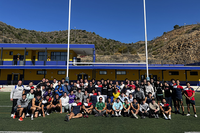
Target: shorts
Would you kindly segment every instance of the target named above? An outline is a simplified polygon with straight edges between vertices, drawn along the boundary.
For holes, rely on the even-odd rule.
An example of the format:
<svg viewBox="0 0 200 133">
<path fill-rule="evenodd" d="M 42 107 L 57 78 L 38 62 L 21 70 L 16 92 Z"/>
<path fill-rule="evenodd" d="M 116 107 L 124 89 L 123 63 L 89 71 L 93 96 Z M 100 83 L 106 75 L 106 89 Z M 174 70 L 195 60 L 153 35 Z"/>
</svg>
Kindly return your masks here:
<svg viewBox="0 0 200 133">
<path fill-rule="evenodd" d="M 161 101 L 162 103 L 163 97 L 164 96 L 157 96 L 156 99 L 157 97 L 157 101 Z"/>
<path fill-rule="evenodd" d="M 81 112 L 75 112 L 77 111 L 73 112 L 75 116 Z"/>
<path fill-rule="evenodd" d="M 182 97 L 176 97 L 176 101 L 180 102 L 184 100 L 183 99 Z"/>
<path fill-rule="evenodd" d="M 195 105 L 195 100 L 190 100 L 186 99 L 186 104 L 190 104 Z"/>
<path fill-rule="evenodd" d="M 131 108 L 131 110 L 135 113 L 137 111 L 135 110 Z"/>
</svg>

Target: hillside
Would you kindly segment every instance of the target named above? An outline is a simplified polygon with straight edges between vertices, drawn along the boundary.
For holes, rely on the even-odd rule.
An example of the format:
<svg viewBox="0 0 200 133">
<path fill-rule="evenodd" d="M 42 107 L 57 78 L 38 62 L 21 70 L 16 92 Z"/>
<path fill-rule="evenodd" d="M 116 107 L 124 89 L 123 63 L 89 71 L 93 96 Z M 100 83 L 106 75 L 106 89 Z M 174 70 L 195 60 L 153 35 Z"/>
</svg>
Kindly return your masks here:
<svg viewBox="0 0 200 133">
<path fill-rule="evenodd" d="M 163 63 L 172 63 L 176 64 L 181 63 L 191 63 L 200 61 L 200 24 L 194 25 L 188 25 L 179 27 L 177 24 L 174 28 L 174 30 L 168 32 L 164 32 L 162 36 L 156 38 L 148 42 L 149 62 L 158 64 Z M 145 48 L 144 41 L 139 41 L 136 43 L 129 43 L 131 44 L 122 43 L 118 41 L 101 37 L 94 32 L 87 32 L 86 30 L 82 30 L 76 29 L 78 30 L 71 30 L 70 44 L 95 44 L 96 52 L 96 61 L 101 62 L 145 62 Z M 17 28 L 8 25 L 0 21 L 0 42 L 9 43 L 38 43 L 67 44 L 67 30 L 62 31 L 42 32 Z M 93 56 L 79 55 L 77 57 L 81 57 L 83 61 L 91 61 Z"/>
<path fill-rule="evenodd" d="M 68 42 L 68 34 L 67 30 L 61 31 L 45 32 L 41 32 L 32 30 L 28 30 L 14 27 L 6 24 L 2 22 L 0 22 L 0 42 L 9 43 L 38 43 L 67 44 Z M 128 53 L 135 54 L 137 50 L 133 47 L 134 43 L 130 44 L 121 43 L 121 42 L 110 39 L 103 38 L 93 32 L 88 32 L 85 30 L 80 30 L 76 29 L 78 30 L 71 30 L 70 37 L 70 43 L 73 44 L 95 44 L 95 47 L 98 55 L 112 55 L 116 53 Z"/>
</svg>

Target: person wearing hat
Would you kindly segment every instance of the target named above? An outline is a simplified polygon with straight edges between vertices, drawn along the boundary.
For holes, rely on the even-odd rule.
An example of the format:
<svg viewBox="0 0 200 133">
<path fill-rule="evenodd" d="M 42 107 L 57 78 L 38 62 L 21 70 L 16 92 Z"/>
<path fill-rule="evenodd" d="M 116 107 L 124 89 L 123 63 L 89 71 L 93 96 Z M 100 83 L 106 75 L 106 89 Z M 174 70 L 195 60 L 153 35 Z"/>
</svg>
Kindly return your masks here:
<svg viewBox="0 0 200 133">
<path fill-rule="evenodd" d="M 159 105 L 155 102 L 155 99 L 152 99 L 152 101 L 149 105 L 150 111 L 150 117 L 154 117 L 153 116 L 158 119 L 159 118 L 158 114 L 160 109 Z"/>
<path fill-rule="evenodd" d="M 16 111 L 14 112 L 16 112 L 14 116 L 13 117 L 14 120 L 16 117 L 16 115 L 17 111 L 19 115 L 19 119 L 17 120 L 22 121 L 23 121 L 23 120 L 25 117 L 26 110 L 28 105 L 28 99 L 26 98 L 26 94 L 24 94 L 23 93 L 22 98 L 18 99 L 17 103 L 18 104 L 14 107 Z"/>
<path fill-rule="evenodd" d="M 72 104 L 72 112 L 68 115 L 65 116 L 65 121 L 68 121 L 72 119 L 73 118 L 82 118 L 82 113 L 80 113 L 81 109 L 82 102 L 81 104 L 80 99 L 78 96 L 76 99 L 76 102 Z"/>
</svg>

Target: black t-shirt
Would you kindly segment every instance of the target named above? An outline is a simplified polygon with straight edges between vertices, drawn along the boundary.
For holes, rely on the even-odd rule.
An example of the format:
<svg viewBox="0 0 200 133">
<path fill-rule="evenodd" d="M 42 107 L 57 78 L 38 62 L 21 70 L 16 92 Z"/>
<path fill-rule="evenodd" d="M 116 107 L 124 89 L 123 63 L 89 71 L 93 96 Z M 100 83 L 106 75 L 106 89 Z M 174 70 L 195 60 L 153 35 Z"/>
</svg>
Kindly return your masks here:
<svg viewBox="0 0 200 133">
<path fill-rule="evenodd" d="M 88 85 L 88 89 L 87 87 L 86 89 L 88 93 L 92 93 L 92 90 L 96 88 L 92 85 L 93 86 Z"/>
<path fill-rule="evenodd" d="M 107 95 L 107 89 L 108 89 L 107 85 L 103 84 L 102 91 L 102 95 Z"/>
<path fill-rule="evenodd" d="M 162 90 L 162 86 L 158 85 L 154 88 L 156 88 L 157 94 L 163 94 Z"/>
<path fill-rule="evenodd" d="M 173 94 L 169 91 L 171 90 L 170 86 L 165 86 L 164 89 L 165 93 L 165 97 L 171 97 L 172 95 Z"/>
<path fill-rule="evenodd" d="M 109 86 L 107 89 L 107 95 L 109 96 L 113 96 L 113 87 L 110 88 Z"/>
</svg>

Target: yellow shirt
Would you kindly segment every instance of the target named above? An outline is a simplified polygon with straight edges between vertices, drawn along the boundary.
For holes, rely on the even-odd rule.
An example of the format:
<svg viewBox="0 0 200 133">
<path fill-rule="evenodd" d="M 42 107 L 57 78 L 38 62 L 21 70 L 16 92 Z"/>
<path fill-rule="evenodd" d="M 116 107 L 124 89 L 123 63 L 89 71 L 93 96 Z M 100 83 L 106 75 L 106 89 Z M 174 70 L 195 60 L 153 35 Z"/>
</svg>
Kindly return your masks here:
<svg viewBox="0 0 200 133">
<path fill-rule="evenodd" d="M 113 100 L 115 100 L 119 97 L 120 93 L 118 91 L 117 93 L 113 93 L 113 98 L 114 96 Z"/>
</svg>

